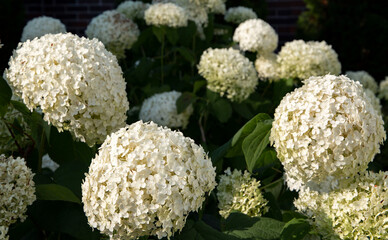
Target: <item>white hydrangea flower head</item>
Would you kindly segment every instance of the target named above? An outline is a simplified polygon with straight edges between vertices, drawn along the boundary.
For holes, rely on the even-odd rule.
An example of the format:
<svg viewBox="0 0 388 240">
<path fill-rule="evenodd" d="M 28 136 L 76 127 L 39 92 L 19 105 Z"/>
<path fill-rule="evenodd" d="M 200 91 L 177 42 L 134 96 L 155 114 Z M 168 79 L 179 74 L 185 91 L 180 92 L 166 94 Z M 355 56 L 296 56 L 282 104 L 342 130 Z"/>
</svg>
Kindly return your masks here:
<svg viewBox="0 0 388 240">
<path fill-rule="evenodd" d="M 339 189 L 328 192 L 319 192 L 307 188 L 299 192 L 299 197 L 294 203 L 298 210 L 309 217 L 311 222 L 317 229 L 324 239 L 388 239 L 388 172 L 375 173 L 371 172 L 367 172 L 357 176 L 340 182 Z"/>
<path fill-rule="evenodd" d="M 215 178 L 215 169 L 203 148 L 195 143 L 192 139 L 183 136 L 181 132 L 173 131 L 165 127 L 161 127 L 152 122 L 148 123 L 139 121 L 108 136 L 90 165 L 88 173 L 82 185 L 82 200 L 84 204 L 84 210 L 88 219 L 90 226 L 97 228 L 112 239 L 135 239 L 147 235 L 157 235 L 158 238 L 169 237 L 184 227 L 188 214 L 192 211 L 196 211 L 202 206 L 206 193 L 212 191 L 216 185 Z"/>
<path fill-rule="evenodd" d="M 126 16 L 115 10 L 108 10 L 99 15 L 92 19 L 86 29 L 85 33 L 88 38 L 96 38 L 100 40 L 105 46 L 108 50 L 112 52 L 118 59 L 125 58 L 125 50 L 130 49 L 137 40 L 140 34 L 138 27 L 132 20 L 126 17 Z"/>
<path fill-rule="evenodd" d="M 341 72 L 341 65 L 338 59 L 337 53 L 324 41 L 321 42 L 313 41 L 306 42 L 302 40 L 293 40 L 295 41 L 288 42 L 282 47 L 278 55 L 278 61 L 280 65 L 280 74 L 282 78 L 293 78 L 306 79 L 312 76 L 322 76 L 328 74 L 339 75 Z"/>
<path fill-rule="evenodd" d="M 212 49 L 210 48 L 203 52 L 198 66 L 199 74 L 207 80 L 207 88 L 218 93 L 222 96 L 225 96 L 232 101 L 240 102 L 248 98 L 250 94 L 254 92 L 258 82 L 258 76 L 253 64 L 249 59 L 244 56 L 237 50 L 231 48 L 227 49 Z"/>
<path fill-rule="evenodd" d="M 191 104 L 181 113 L 179 115 L 177 111 L 176 103 L 178 99 L 183 93 L 175 91 L 171 91 L 153 95 L 152 97 L 145 99 L 143 103 L 139 114 L 139 118 L 144 121 L 152 121 L 157 124 L 171 128 L 177 128 L 181 127 L 184 129 L 188 125 L 190 116 L 193 112 L 193 108 Z"/>
<path fill-rule="evenodd" d="M 144 16 L 147 25 L 163 26 L 163 25 L 175 28 L 187 26 L 188 22 L 188 17 L 185 10 L 181 7 L 173 3 L 157 3 L 153 4 L 145 11 Z"/>
<path fill-rule="evenodd" d="M 352 80 L 360 82 L 365 89 L 369 89 L 374 93 L 376 94 L 378 90 L 378 85 L 374 78 L 367 72 L 365 71 L 347 71 L 345 74 L 348 78 L 352 79 Z"/>
<path fill-rule="evenodd" d="M 203 28 L 207 26 L 208 22 L 208 10 L 205 6 L 198 5 L 193 2 L 188 1 L 190 0 L 173 0 L 171 1 L 184 9 L 188 18 L 188 20 L 194 21 L 197 27 L 197 31 L 201 39 L 205 39 L 204 29 Z"/>
<path fill-rule="evenodd" d="M 42 158 L 42 168 L 47 168 L 51 170 L 53 172 L 54 172 L 59 168 L 59 164 L 52 160 L 48 154 L 45 154 Z"/>
<path fill-rule="evenodd" d="M 208 8 L 209 12 L 219 14 L 225 14 L 226 10 L 226 6 L 225 4 L 226 0 L 208 0 L 206 6 Z"/>
<path fill-rule="evenodd" d="M 270 137 L 271 144 L 276 148 L 277 154 L 285 169 L 285 176 L 288 186 L 292 190 L 299 190 L 303 187 L 326 189 L 330 190 L 337 187 L 337 180 L 348 177 L 352 177 L 367 169 L 368 163 L 372 161 L 375 155 L 380 152 L 379 146 L 386 138 L 381 115 L 375 111 L 370 101 L 367 97 L 361 84 L 343 76 L 326 75 L 321 77 L 312 77 L 306 80 L 303 86 L 285 96 L 275 111 L 275 116 Z"/>
<path fill-rule="evenodd" d="M 53 34 L 62 33 L 66 33 L 66 28 L 64 24 L 58 19 L 50 17 L 44 16 L 40 16 L 29 21 L 23 29 L 21 40 L 21 42 L 25 42 L 25 41 L 34 39 L 34 38 L 43 36 L 50 33 Z"/>
<path fill-rule="evenodd" d="M 277 61 L 277 55 L 274 53 L 269 53 L 262 55 L 258 55 L 256 60 L 255 63 L 255 67 L 260 79 L 265 80 L 275 81 L 279 79 L 279 64 Z"/>
<path fill-rule="evenodd" d="M 126 91 L 126 84 L 116 58 L 113 54 L 106 50 L 103 44 L 95 38 L 91 40 L 68 33 L 69 34 L 48 34 L 40 38 L 20 44 L 9 61 L 9 68 L 5 70 L 5 77 L 29 109 L 40 108 L 44 114 L 44 120 L 57 127 L 59 131 L 68 130 L 78 139 L 90 145 L 103 142 L 106 136 L 126 125 L 126 113 L 129 108 Z"/>
<path fill-rule="evenodd" d="M 8 231 L 8 227 L 6 226 L 0 226 L 0 239 L 4 240 L 8 240 L 9 238 L 8 234 L 7 236 Z"/>
<path fill-rule="evenodd" d="M 241 23 L 236 29 L 234 33 L 233 40 L 239 44 L 240 48 L 244 51 L 259 52 L 260 54 L 269 53 L 273 51 L 277 48 L 278 44 L 278 36 L 274 29 L 266 22 L 261 19 L 250 19 Z"/>
<path fill-rule="evenodd" d="M 253 9 L 241 6 L 237 6 L 239 7 L 235 7 L 229 8 L 225 14 L 224 18 L 226 22 L 230 22 L 232 23 L 239 24 L 245 21 L 250 19 L 254 19 L 258 18 L 257 14 L 253 11 Z"/>
<path fill-rule="evenodd" d="M 373 107 L 377 113 L 382 114 L 382 106 L 380 102 L 380 100 L 375 94 L 372 90 L 364 88 L 366 95 L 370 101 Z"/>
<path fill-rule="evenodd" d="M 256 217 L 266 213 L 269 209 L 267 205 L 268 201 L 264 198 L 259 188 L 261 184 L 255 178 L 251 177 L 250 173 L 246 170 L 243 174 L 240 170 L 235 169 L 232 173 L 229 167 L 225 172 L 225 174 L 220 176 L 220 181 L 217 187 L 217 197 L 219 202 L 218 206 L 220 210 L 219 212 L 222 217 L 226 219 L 232 211 L 238 211 L 252 217 Z"/>
<path fill-rule="evenodd" d="M 27 210 L 27 206 L 32 204 L 36 200 L 35 191 L 35 185 L 33 179 L 34 174 L 32 172 L 27 166 L 23 158 L 4 157 L 6 155 L 0 155 L 0 181 L 1 185 L 0 190 L 0 226 L 4 226 L 7 227 L 15 222 L 19 219 L 23 222 L 27 217 L 25 214 Z"/>
<path fill-rule="evenodd" d="M 382 99 L 388 100 L 388 76 L 386 76 L 385 79 L 380 82 L 379 89 L 379 93 L 378 97 Z"/>
<path fill-rule="evenodd" d="M 130 1 L 125 1 L 118 5 L 117 9 L 116 10 L 121 13 L 123 14 L 128 18 L 132 20 L 135 19 L 143 19 L 145 10 L 150 6 L 150 4 L 141 2 L 142 1 L 132 1 L 128 0 Z"/>
</svg>

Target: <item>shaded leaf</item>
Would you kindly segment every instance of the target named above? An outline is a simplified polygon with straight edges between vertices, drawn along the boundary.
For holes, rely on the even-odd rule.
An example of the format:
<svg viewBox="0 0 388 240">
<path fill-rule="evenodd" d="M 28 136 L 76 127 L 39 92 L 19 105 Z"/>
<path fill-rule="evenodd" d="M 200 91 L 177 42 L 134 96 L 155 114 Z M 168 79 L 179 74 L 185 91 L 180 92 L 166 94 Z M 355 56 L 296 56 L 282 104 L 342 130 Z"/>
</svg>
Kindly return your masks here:
<svg viewBox="0 0 388 240">
<path fill-rule="evenodd" d="M 162 42 L 166 33 L 165 29 L 164 27 L 160 27 L 152 26 L 152 31 L 157 38 L 159 42 Z"/>
<path fill-rule="evenodd" d="M 232 107 L 229 101 L 228 101 L 224 99 L 220 98 L 211 105 L 213 111 L 212 112 L 217 118 L 221 123 L 223 123 L 227 122 L 232 115 Z"/>
<path fill-rule="evenodd" d="M 309 223 L 306 219 L 296 218 L 295 218 L 290 221 L 286 223 L 282 231 L 280 240 L 299 240 L 304 238 L 309 232 L 311 228 L 311 227 Z"/>
<path fill-rule="evenodd" d="M 4 116 L 8 109 L 8 106 L 10 102 L 12 95 L 12 91 L 8 84 L 4 78 L 0 76 L 0 117 Z"/>
<path fill-rule="evenodd" d="M 36 185 L 36 193 L 37 199 L 42 200 L 49 200 L 53 201 L 55 200 L 71 202 L 81 204 L 81 202 L 79 198 L 75 196 L 73 192 L 69 189 L 63 186 L 56 184 L 44 184 L 40 185 Z"/>
<path fill-rule="evenodd" d="M 187 92 L 183 92 L 180 97 L 177 99 L 176 104 L 178 114 L 182 113 L 189 105 L 195 102 L 196 98 L 196 97 L 193 93 Z"/>
<path fill-rule="evenodd" d="M 178 240 L 237 240 L 239 239 L 233 236 L 230 236 L 215 229 L 211 227 L 202 221 L 197 221 L 189 220 L 186 222 L 186 226 L 183 229 L 181 233 L 177 234 L 173 237 L 173 239 Z"/>
</svg>

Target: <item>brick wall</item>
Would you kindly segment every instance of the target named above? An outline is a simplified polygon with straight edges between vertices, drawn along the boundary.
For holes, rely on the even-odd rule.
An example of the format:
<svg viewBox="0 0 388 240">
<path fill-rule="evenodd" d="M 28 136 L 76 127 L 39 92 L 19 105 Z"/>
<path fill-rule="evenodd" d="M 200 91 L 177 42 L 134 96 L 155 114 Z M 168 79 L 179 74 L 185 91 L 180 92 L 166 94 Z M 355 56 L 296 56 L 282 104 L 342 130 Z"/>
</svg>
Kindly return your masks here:
<svg viewBox="0 0 388 240">
<path fill-rule="evenodd" d="M 43 15 L 54 17 L 60 19 L 66 26 L 68 31 L 82 35 L 91 19 L 106 10 L 114 8 L 114 0 L 24 0 L 27 21 L 35 17 Z M 266 20 L 276 29 L 280 37 L 280 44 L 290 40 L 294 39 L 298 15 L 305 9 L 305 4 L 303 0 L 267 0 L 268 8 L 268 15 Z"/>
</svg>

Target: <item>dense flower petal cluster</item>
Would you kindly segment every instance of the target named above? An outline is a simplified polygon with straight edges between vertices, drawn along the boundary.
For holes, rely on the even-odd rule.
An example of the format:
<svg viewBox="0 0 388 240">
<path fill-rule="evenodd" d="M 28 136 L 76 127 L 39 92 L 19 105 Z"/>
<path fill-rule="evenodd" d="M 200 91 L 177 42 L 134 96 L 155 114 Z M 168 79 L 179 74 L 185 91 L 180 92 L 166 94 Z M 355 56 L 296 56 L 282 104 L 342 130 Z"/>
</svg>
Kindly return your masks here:
<svg viewBox="0 0 388 240">
<path fill-rule="evenodd" d="M 382 106 L 380 102 L 380 99 L 376 96 L 374 92 L 369 89 L 364 89 L 367 97 L 368 97 L 372 105 L 376 112 L 380 114 L 381 116 L 382 112 Z"/>
<path fill-rule="evenodd" d="M 4 240 L 8 240 L 9 238 L 8 234 L 7 236 L 8 228 L 7 226 L 0 226 L 0 239 Z"/>
<path fill-rule="evenodd" d="M 275 146 L 278 157 L 284 166 L 286 180 L 290 189 L 299 190 L 305 186 L 317 189 L 329 190 L 336 187 L 336 181 L 346 177 L 352 177 L 367 169 L 368 163 L 372 161 L 376 153 L 380 152 L 379 145 L 386 138 L 381 115 L 375 111 L 371 103 L 365 94 L 361 84 L 343 76 L 326 75 L 322 77 L 312 77 L 306 80 L 303 86 L 285 96 L 276 110 L 270 137 L 271 143 Z"/>
<path fill-rule="evenodd" d="M 145 10 L 149 7 L 149 4 L 141 2 L 142 1 L 133 1 L 129 0 L 123 2 L 119 5 L 118 6 L 116 10 L 121 13 L 125 15 L 127 18 L 132 19 L 143 19 Z"/>
<path fill-rule="evenodd" d="M 82 200 L 84 204 L 84 209 L 90 225 L 94 228 L 98 228 L 101 232 L 108 235 L 113 239 L 135 239 L 147 235 L 156 235 L 159 239 L 163 237 L 170 237 L 177 231 L 184 227 L 188 214 L 192 211 L 197 211 L 201 206 L 205 198 L 205 194 L 215 188 L 215 171 L 210 160 L 202 147 L 195 144 L 193 140 L 184 136 L 181 132 L 173 131 L 164 127 L 159 127 L 154 123 L 145 123 L 139 121 L 131 125 L 121 129 L 108 137 L 93 160 L 82 186 Z"/>
<path fill-rule="evenodd" d="M 144 100 L 139 114 L 139 118 L 144 121 L 152 121 L 162 126 L 165 126 L 171 128 L 175 128 L 179 127 L 186 128 L 187 124 L 189 123 L 189 119 L 194 110 L 191 104 L 182 113 L 178 114 L 177 110 L 176 103 L 178 99 L 183 93 L 175 91 L 171 91 L 167 92 L 156 94 L 149 98 Z"/>
<path fill-rule="evenodd" d="M 365 89 L 369 89 L 370 90 L 374 93 L 376 94 L 378 90 L 378 85 L 374 78 L 367 72 L 365 71 L 347 71 L 346 73 L 347 77 L 355 81 L 356 81 L 360 82 Z"/>
<path fill-rule="evenodd" d="M 219 201 L 218 206 L 220 210 L 220 214 L 223 218 L 227 218 L 232 211 L 238 211 L 252 217 L 260 216 L 268 211 L 269 208 L 266 206 L 268 202 L 263 196 L 260 189 L 260 181 L 258 181 L 254 178 L 251 177 L 250 173 L 246 171 L 243 173 L 239 170 L 235 169 L 232 173 L 229 167 L 225 172 L 225 174 L 221 175 L 219 184 L 217 187 L 217 197 Z"/>
<path fill-rule="evenodd" d="M 274 29 L 266 22 L 260 19 L 250 19 L 240 24 L 236 29 L 234 33 L 233 40 L 239 43 L 240 48 L 245 51 L 259 52 L 260 54 L 269 53 L 273 51 L 277 48 L 278 42 L 278 36 Z"/>
<path fill-rule="evenodd" d="M 203 76 L 208 82 L 207 88 L 213 91 L 220 93 L 221 97 L 225 95 L 229 100 L 240 102 L 248 98 L 250 94 L 254 92 L 258 82 L 258 76 L 253 64 L 237 50 L 231 48 L 227 49 L 213 49 L 209 48 L 202 55 L 198 66 L 199 74 Z"/>
<path fill-rule="evenodd" d="M 145 20 L 148 25 L 163 26 L 163 25 L 175 28 L 187 26 L 188 22 L 188 17 L 185 10 L 181 7 L 173 3 L 157 3 L 152 5 L 145 11 L 144 16 Z"/>
<path fill-rule="evenodd" d="M 262 55 L 258 55 L 255 64 L 256 72 L 257 70 L 260 79 L 265 80 L 270 80 L 270 81 L 279 79 L 279 65 L 277 61 L 277 55 L 273 53 L 269 53 Z"/>
<path fill-rule="evenodd" d="M 302 40 L 294 40 L 294 41 L 285 43 L 285 44 L 281 49 L 278 55 L 278 61 L 280 65 L 280 74 L 282 78 L 295 78 L 306 79 L 312 76 L 320 76 L 328 74 L 337 75 L 341 73 L 341 65 L 338 59 L 337 53 L 324 41 L 320 42 L 312 41 L 306 42 Z"/>
<path fill-rule="evenodd" d="M 388 100 L 388 76 L 386 76 L 385 79 L 380 82 L 379 89 L 379 98 L 383 99 Z"/>
<path fill-rule="evenodd" d="M 225 14 L 224 18 L 226 22 L 230 22 L 232 23 L 239 24 L 247 20 L 251 19 L 255 19 L 257 18 L 257 14 L 250 8 L 240 6 L 238 7 L 233 7 L 228 9 Z"/>
<path fill-rule="evenodd" d="M 39 107 L 44 114 L 44 119 L 61 130 L 68 130 L 78 139 L 91 145 L 103 142 L 106 136 L 112 132 L 125 126 L 126 113 L 129 108 L 126 91 L 126 84 L 116 58 L 111 53 L 107 51 L 102 43 L 96 39 L 91 40 L 68 33 L 69 34 L 48 34 L 40 38 L 20 44 L 9 62 L 9 67 L 5 72 L 5 77 L 30 110 Z"/>
<path fill-rule="evenodd" d="M 51 33 L 52 34 L 62 33 L 66 33 L 66 28 L 64 24 L 58 19 L 50 17 L 45 16 L 41 16 L 33 19 L 28 22 L 24 28 L 22 33 L 21 42 L 25 42 L 25 41 L 34 39 L 34 38 L 43 36 L 43 35 Z"/>
<path fill-rule="evenodd" d="M 328 193 L 305 189 L 299 193 L 299 198 L 294 202 L 299 211 L 310 217 L 312 222 L 325 239 L 388 239 L 388 172 L 372 173 L 374 172 L 366 172 L 359 176 L 341 181 L 338 189 Z"/>
<path fill-rule="evenodd" d="M 25 214 L 27 210 L 27 206 L 32 204 L 36 200 L 34 183 L 33 178 L 34 174 L 32 172 L 27 166 L 23 158 L 14 158 L 12 157 L 6 158 L 5 155 L 0 155 L 0 220 L 0 226 L 9 227 L 9 225 L 15 223 L 19 219 L 23 222 L 26 218 Z"/>
<path fill-rule="evenodd" d="M 130 49 L 137 40 L 140 34 L 138 27 L 132 20 L 126 17 L 126 16 L 115 10 L 106 11 L 92 19 L 86 29 L 85 33 L 88 38 L 96 38 L 100 40 L 105 46 L 105 47 L 120 59 L 125 57 L 125 50 Z"/>
</svg>

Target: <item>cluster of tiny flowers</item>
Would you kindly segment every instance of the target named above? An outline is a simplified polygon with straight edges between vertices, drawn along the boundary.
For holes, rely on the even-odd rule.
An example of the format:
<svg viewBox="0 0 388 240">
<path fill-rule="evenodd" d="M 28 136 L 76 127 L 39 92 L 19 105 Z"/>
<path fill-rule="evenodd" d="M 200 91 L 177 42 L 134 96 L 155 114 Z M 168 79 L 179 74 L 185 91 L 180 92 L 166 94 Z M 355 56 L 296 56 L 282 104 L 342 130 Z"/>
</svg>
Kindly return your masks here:
<svg viewBox="0 0 388 240">
<path fill-rule="evenodd" d="M 5 155 L 0 155 L 0 178 L 1 182 L 0 193 L 0 226 L 8 227 L 19 219 L 23 222 L 26 218 L 25 214 L 27 210 L 27 206 L 32 204 L 36 199 L 33 178 L 34 174 L 32 172 L 27 166 L 23 158 L 14 158 L 12 157 L 6 158 Z"/>
<path fill-rule="evenodd" d="M 226 10 L 226 6 L 225 4 L 226 0 L 208 0 L 204 1 L 209 12 L 213 13 L 224 14 L 225 14 Z"/>
<path fill-rule="evenodd" d="M 365 71 L 347 71 L 346 73 L 347 77 L 355 81 L 356 81 L 360 82 L 365 89 L 369 89 L 370 90 L 375 94 L 377 93 L 378 89 L 378 85 L 374 78 L 367 72 Z"/>
<path fill-rule="evenodd" d="M 366 172 L 359 176 L 341 181 L 339 185 L 339 189 L 329 192 L 318 192 L 307 188 L 299 192 L 299 197 L 294 203 L 298 210 L 311 218 L 311 223 L 315 226 L 325 239 L 335 240 L 340 239 L 388 239 L 388 172 L 372 173 L 374 172 Z"/>
<path fill-rule="evenodd" d="M 207 88 L 218 93 L 222 96 L 225 96 L 232 101 L 240 102 L 248 98 L 250 94 L 254 92 L 258 82 L 258 76 L 253 64 L 237 50 L 231 48 L 227 49 L 213 49 L 209 48 L 202 55 L 198 66 L 199 74 L 207 80 Z"/>
<path fill-rule="evenodd" d="M 276 110 L 270 137 L 271 144 L 275 146 L 278 157 L 284 166 L 286 179 L 289 189 L 298 190 L 305 186 L 316 189 L 329 190 L 336 187 L 336 180 L 347 177 L 351 177 L 367 169 L 368 163 L 372 161 L 376 153 L 380 152 L 379 145 L 386 138 L 381 115 L 375 111 L 371 103 L 367 98 L 361 84 L 343 76 L 326 75 L 322 77 L 312 77 L 306 80 L 303 86 L 285 96 Z"/>
<path fill-rule="evenodd" d="M 132 19 L 143 19 L 145 10 L 150 6 L 149 4 L 141 2 L 142 1 L 124 1 L 118 6 L 116 10 L 121 13 L 125 15 L 127 18 Z"/>
<path fill-rule="evenodd" d="M 251 19 L 255 19 L 257 18 L 257 14 L 250 8 L 249 8 L 241 6 L 237 7 L 229 8 L 225 14 L 224 18 L 226 22 L 230 22 L 232 23 L 239 24 L 247 20 Z"/>
<path fill-rule="evenodd" d="M 137 25 L 130 19 L 116 10 L 110 10 L 104 12 L 91 20 L 85 32 L 85 33 L 88 38 L 96 38 L 100 40 L 105 46 L 105 47 L 120 59 L 125 57 L 125 50 L 130 49 L 137 40 L 140 34 L 140 32 Z"/>
<path fill-rule="evenodd" d="M 258 55 L 255 64 L 256 72 L 257 70 L 260 79 L 265 80 L 269 80 L 271 81 L 279 79 L 279 72 L 278 74 L 279 69 L 279 65 L 277 61 L 277 55 L 273 53 L 269 53 L 262 55 Z"/>
<path fill-rule="evenodd" d="M 46 34 L 66 33 L 66 28 L 64 24 L 59 20 L 54 18 L 45 16 L 41 16 L 33 19 L 28 22 L 24 28 L 22 33 L 21 42 L 25 42 L 25 41 L 34 39 L 34 38 L 43 36 Z"/>
<path fill-rule="evenodd" d="M 240 24 L 236 29 L 233 37 L 233 41 L 238 42 L 240 47 L 243 51 L 247 51 L 258 52 L 261 54 L 268 53 L 273 51 L 277 48 L 278 42 L 278 36 L 274 29 L 270 25 L 264 21 L 260 19 L 250 19 Z"/>
<path fill-rule="evenodd" d="M 251 177 L 250 173 L 246 171 L 243 173 L 239 170 L 235 169 L 232 173 L 229 167 L 225 172 L 225 174 L 220 176 L 220 181 L 217 187 L 217 197 L 219 201 L 218 206 L 220 210 L 220 214 L 223 218 L 227 218 L 232 211 L 238 211 L 252 217 L 256 217 L 266 213 L 269 209 L 267 205 L 268 201 L 264 199 L 260 189 L 260 182 L 255 179 Z"/>
<path fill-rule="evenodd" d="M 380 114 L 381 116 L 382 112 L 382 106 L 380 102 L 380 99 L 376 96 L 374 92 L 369 89 L 364 89 L 367 97 L 368 97 L 372 105 L 376 112 Z"/>
<path fill-rule="evenodd" d="M 145 11 L 144 16 L 147 25 L 163 26 L 163 25 L 175 28 L 179 27 L 183 27 L 187 26 L 188 22 L 188 18 L 185 10 L 181 7 L 173 3 L 157 3 L 153 4 Z"/>
<path fill-rule="evenodd" d="M 8 228 L 7 226 L 0 226 L 0 239 L 4 240 L 8 240 L 9 238 L 8 234 L 7 236 Z"/>
<path fill-rule="evenodd" d="M 78 139 L 91 145 L 103 142 L 107 135 L 120 128 L 125 126 L 126 113 L 129 108 L 126 91 L 126 84 L 122 75 L 122 71 L 114 55 L 105 49 L 104 45 L 96 39 L 91 40 L 68 33 L 69 34 L 48 34 L 40 38 L 20 44 L 9 62 L 9 67 L 5 72 L 5 77 L 30 110 L 39 107 L 44 114 L 44 120 L 57 127 L 59 131 L 68 130 Z"/>
<path fill-rule="evenodd" d="M 385 79 L 380 82 L 379 89 L 379 98 L 383 99 L 388 100 L 388 76 L 386 76 Z"/>
<path fill-rule="evenodd" d="M 42 168 L 47 168 L 51 170 L 53 172 L 54 172 L 59 168 L 59 164 L 52 160 L 48 154 L 45 154 L 42 158 Z"/>
<path fill-rule="evenodd" d="M 172 92 L 167 92 L 156 94 L 149 98 L 144 101 L 139 114 L 139 118 L 144 121 L 152 121 L 162 126 L 165 126 L 171 128 L 176 128 L 181 127 L 184 129 L 188 125 L 190 116 L 193 112 L 193 108 L 190 104 L 182 113 L 178 114 L 176 104 L 178 98 L 183 94 L 176 91 L 170 91 Z"/>
<path fill-rule="evenodd" d="M 322 76 L 328 74 L 339 75 L 341 72 L 341 65 L 338 59 L 338 56 L 334 50 L 324 41 L 320 42 L 312 41 L 306 42 L 302 40 L 293 40 L 295 41 L 285 43 L 278 55 L 278 61 L 280 65 L 280 77 L 285 78 L 293 78 L 306 79 L 312 76 Z"/>
<path fill-rule="evenodd" d="M 181 132 L 174 131 L 151 122 L 145 123 L 140 121 L 121 129 L 108 137 L 93 160 L 82 186 L 82 200 L 84 204 L 84 209 L 90 225 L 94 228 L 98 228 L 102 233 L 109 235 L 111 239 L 135 239 L 147 235 L 157 235 L 158 238 L 169 237 L 184 227 L 188 214 L 192 211 L 198 211 L 204 201 L 206 193 L 212 191 L 216 185 L 215 178 L 216 174 L 211 162 L 203 148 L 194 143 L 192 139 L 183 136 Z"/>
</svg>

